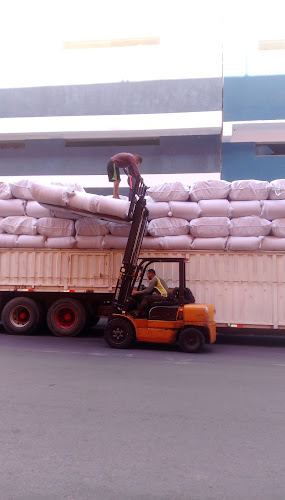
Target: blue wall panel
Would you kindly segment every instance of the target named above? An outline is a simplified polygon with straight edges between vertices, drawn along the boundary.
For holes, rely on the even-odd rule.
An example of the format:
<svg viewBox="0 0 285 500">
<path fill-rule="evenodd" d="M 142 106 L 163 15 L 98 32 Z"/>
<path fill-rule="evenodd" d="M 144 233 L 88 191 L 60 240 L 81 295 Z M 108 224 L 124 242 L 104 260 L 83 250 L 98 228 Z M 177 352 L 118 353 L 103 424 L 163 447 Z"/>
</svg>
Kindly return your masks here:
<svg viewBox="0 0 285 500">
<path fill-rule="evenodd" d="M 273 156 L 255 157 L 255 143 L 224 143 L 222 147 L 222 179 L 226 180 L 230 182 L 235 180 L 248 179 L 266 180 L 269 181 L 281 178 L 285 178 L 285 156 Z"/>
<path fill-rule="evenodd" d="M 270 120 L 276 120 L 285 119 L 285 75 L 273 75 L 269 76 L 255 76 L 233 77 L 225 77 L 224 82 L 224 121 Z"/>
</svg>

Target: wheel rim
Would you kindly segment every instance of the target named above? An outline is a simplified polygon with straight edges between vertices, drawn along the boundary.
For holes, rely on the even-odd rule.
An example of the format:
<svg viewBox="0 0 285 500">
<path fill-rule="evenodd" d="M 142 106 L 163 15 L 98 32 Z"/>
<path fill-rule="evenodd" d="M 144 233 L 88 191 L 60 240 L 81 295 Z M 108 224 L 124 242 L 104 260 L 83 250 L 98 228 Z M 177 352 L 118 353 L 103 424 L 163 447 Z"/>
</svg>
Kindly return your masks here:
<svg viewBox="0 0 285 500">
<path fill-rule="evenodd" d="M 122 327 L 114 327 L 111 331 L 111 339 L 112 339 L 114 343 L 118 344 L 118 345 L 123 343 L 126 339 L 127 338 L 127 334 Z"/>
<path fill-rule="evenodd" d="M 58 327 L 67 330 L 71 328 L 75 325 L 76 321 L 76 314 L 74 310 L 70 307 L 60 307 L 56 312 L 55 317 L 55 321 Z"/>
<path fill-rule="evenodd" d="M 28 308 L 24 306 L 20 305 L 15 307 L 11 310 L 9 317 L 10 322 L 14 327 L 21 328 L 25 327 L 29 322 L 30 320 L 30 312 Z"/>
<path fill-rule="evenodd" d="M 200 345 L 200 340 L 197 334 L 193 333 L 188 333 L 185 339 L 185 341 L 188 347 L 194 348 Z"/>
</svg>

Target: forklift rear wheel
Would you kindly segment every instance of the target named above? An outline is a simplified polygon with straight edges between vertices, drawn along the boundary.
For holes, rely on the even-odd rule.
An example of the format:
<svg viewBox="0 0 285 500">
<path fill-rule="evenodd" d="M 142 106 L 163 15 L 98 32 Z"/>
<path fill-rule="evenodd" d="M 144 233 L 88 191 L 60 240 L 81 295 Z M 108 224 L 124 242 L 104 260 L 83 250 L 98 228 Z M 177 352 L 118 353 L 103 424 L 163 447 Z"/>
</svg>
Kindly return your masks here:
<svg viewBox="0 0 285 500">
<path fill-rule="evenodd" d="M 192 353 L 198 352 L 198 351 L 202 349 L 205 343 L 205 338 L 204 336 L 198 329 L 194 328 L 185 328 L 181 333 L 179 337 L 178 342 L 180 349 L 185 352 Z"/>
<path fill-rule="evenodd" d="M 104 336 L 106 341 L 110 346 L 114 348 L 125 349 L 129 347 L 133 342 L 135 338 L 135 333 L 132 325 L 126 320 L 117 318 L 119 319 L 114 319 L 109 322 L 106 327 Z"/>
</svg>

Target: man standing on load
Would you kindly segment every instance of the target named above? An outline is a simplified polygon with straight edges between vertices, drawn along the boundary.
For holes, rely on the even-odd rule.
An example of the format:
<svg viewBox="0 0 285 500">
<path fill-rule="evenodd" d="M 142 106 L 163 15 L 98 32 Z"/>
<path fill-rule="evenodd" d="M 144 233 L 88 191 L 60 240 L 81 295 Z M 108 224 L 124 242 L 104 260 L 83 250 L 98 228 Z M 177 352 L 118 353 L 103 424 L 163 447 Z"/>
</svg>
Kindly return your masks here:
<svg viewBox="0 0 285 500">
<path fill-rule="evenodd" d="M 113 198 L 119 198 L 119 185 L 121 180 L 119 168 L 123 168 L 128 177 L 128 182 L 130 189 L 129 200 L 131 200 L 135 183 L 137 178 L 140 177 L 140 171 L 137 165 L 142 163 L 142 159 L 139 155 L 135 154 L 127 153 L 122 152 L 115 155 L 111 158 L 107 165 L 107 170 L 109 182 L 113 182 Z"/>
<path fill-rule="evenodd" d="M 165 301 L 168 297 L 169 293 L 169 289 L 165 281 L 157 276 L 154 269 L 149 269 L 147 272 L 147 277 L 150 282 L 148 287 L 143 290 L 137 291 L 133 291 L 132 295 L 138 298 L 142 298 L 141 304 L 138 308 L 134 313 L 134 316 L 137 317 L 145 315 L 149 307 L 152 303 L 157 302 L 161 302 Z"/>
</svg>

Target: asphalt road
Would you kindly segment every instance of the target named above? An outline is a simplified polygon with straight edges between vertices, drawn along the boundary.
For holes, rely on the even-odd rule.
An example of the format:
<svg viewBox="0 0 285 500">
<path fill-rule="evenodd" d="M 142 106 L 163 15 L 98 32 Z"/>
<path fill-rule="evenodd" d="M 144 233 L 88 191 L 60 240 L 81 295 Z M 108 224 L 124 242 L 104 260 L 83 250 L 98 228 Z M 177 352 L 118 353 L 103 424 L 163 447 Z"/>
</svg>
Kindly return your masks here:
<svg viewBox="0 0 285 500">
<path fill-rule="evenodd" d="M 272 341 L 218 343 L 207 348 L 203 354 L 184 354 L 169 348 L 142 346 L 127 351 L 113 350 L 105 345 L 99 328 L 95 334 L 87 334 L 84 338 L 64 339 L 44 335 L 36 337 L 0 335 L 0 458 L 0 500 L 7 500 L 181 500 L 234 499 L 285 500 L 285 341 Z"/>
</svg>

